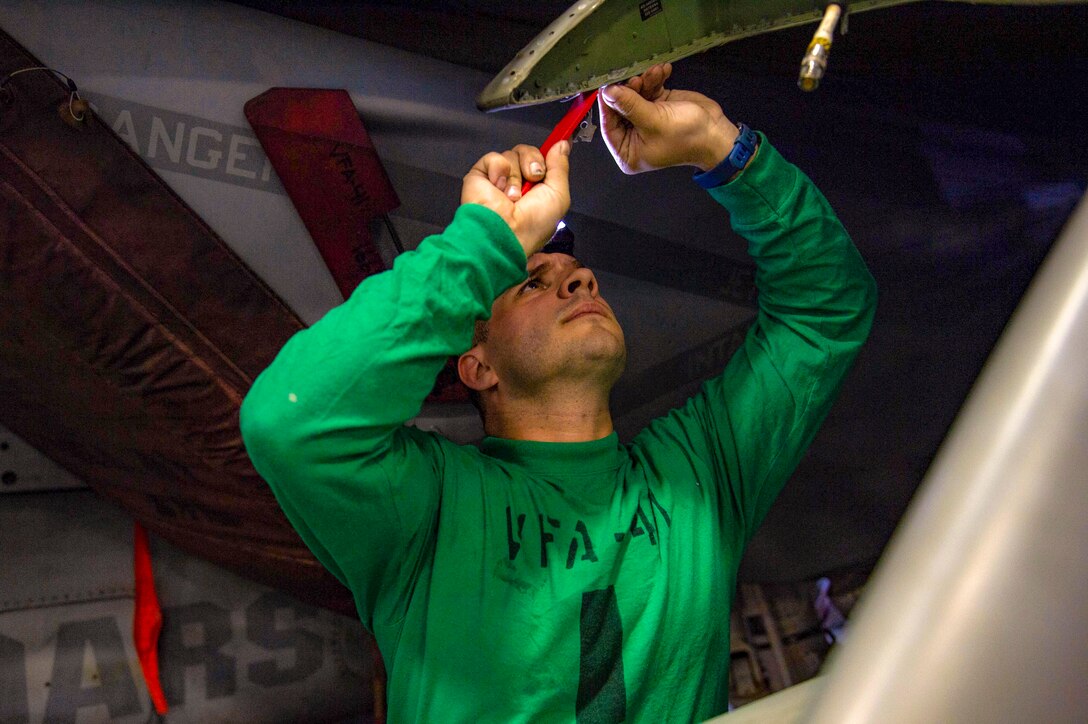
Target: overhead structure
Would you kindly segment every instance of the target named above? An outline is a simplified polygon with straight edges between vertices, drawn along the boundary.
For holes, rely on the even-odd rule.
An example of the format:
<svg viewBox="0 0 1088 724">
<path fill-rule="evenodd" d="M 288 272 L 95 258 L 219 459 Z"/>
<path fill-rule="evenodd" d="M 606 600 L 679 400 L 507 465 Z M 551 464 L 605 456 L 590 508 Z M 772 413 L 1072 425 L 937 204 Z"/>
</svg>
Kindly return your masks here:
<svg viewBox="0 0 1088 724">
<path fill-rule="evenodd" d="M 523 48 L 477 96 L 476 103 L 481 110 L 492 111 L 559 100 L 637 75 L 656 64 L 675 61 L 739 39 L 823 20 L 828 3 L 817 0 L 585 0 L 575 3 Z M 907 4 L 917 0 L 861 0 L 849 3 L 849 13 Z M 992 0 L 991 5 L 1049 5 L 1072 4 L 1085 0 Z"/>
</svg>

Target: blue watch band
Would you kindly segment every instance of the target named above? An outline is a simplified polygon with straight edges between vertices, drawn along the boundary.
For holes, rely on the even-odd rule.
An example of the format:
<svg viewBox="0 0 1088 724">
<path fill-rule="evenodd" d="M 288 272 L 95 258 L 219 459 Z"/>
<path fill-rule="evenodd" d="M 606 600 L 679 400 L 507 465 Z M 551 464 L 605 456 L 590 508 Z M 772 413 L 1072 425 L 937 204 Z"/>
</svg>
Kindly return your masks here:
<svg viewBox="0 0 1088 724">
<path fill-rule="evenodd" d="M 709 189 L 727 183 L 736 173 L 744 168 L 754 153 L 758 139 L 756 133 L 746 124 L 742 123 L 738 125 L 740 132 L 729 154 L 722 162 L 712 169 L 695 174 L 693 178 L 702 188 Z"/>
</svg>

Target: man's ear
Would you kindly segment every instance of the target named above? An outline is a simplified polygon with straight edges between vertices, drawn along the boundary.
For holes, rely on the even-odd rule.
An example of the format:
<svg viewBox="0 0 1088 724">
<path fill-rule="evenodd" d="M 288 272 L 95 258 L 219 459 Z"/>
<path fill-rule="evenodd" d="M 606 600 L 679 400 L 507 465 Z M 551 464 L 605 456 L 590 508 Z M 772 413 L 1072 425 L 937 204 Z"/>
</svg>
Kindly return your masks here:
<svg viewBox="0 0 1088 724">
<path fill-rule="evenodd" d="M 498 378 L 494 370 L 485 362 L 486 356 L 479 344 L 463 354 L 459 357 L 457 367 L 460 379 L 468 387 L 477 392 L 481 392 L 494 386 L 498 382 Z"/>
</svg>

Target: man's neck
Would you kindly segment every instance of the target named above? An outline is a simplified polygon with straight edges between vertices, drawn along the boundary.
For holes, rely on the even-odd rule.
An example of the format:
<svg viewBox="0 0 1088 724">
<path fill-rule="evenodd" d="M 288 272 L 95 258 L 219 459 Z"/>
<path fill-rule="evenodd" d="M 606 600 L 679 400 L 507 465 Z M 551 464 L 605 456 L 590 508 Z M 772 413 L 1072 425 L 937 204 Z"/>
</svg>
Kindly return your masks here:
<svg viewBox="0 0 1088 724">
<path fill-rule="evenodd" d="M 614 429 L 608 403 L 608 392 L 588 392 L 584 390 L 556 390 L 531 397 L 507 398 L 489 406 L 485 428 L 489 436 L 518 440 L 529 440 L 547 442 L 582 442 L 600 439 L 612 433 Z"/>
</svg>

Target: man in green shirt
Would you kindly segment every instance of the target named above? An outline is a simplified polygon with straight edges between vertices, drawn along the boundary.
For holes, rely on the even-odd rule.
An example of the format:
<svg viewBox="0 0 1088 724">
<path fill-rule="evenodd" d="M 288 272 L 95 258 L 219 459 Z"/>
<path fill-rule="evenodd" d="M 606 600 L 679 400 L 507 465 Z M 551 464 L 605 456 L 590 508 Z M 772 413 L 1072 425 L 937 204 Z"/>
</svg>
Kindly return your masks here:
<svg viewBox="0 0 1088 724">
<path fill-rule="evenodd" d="M 727 710 L 730 606 L 741 552 L 814 435 L 870 327 L 876 294 L 872 278 L 823 196 L 763 138 L 732 125 L 716 103 L 697 93 L 667 89 L 668 65 L 603 91 L 600 106 L 604 139 L 626 174 L 689 164 L 747 241 L 758 270 L 759 311 L 743 345 L 724 370 L 683 406 L 654 421 L 629 444 L 618 441 L 606 401 L 626 359 L 623 334 L 592 273 L 569 255 L 539 253 L 569 205 L 566 141 L 544 157 L 528 146 L 483 157 L 464 178 L 461 205 L 449 227 L 398 258 L 392 270 L 367 279 L 346 302 L 291 340 L 244 400 L 241 424 L 248 451 L 294 526 L 321 562 L 354 592 L 361 619 L 375 635 L 389 672 L 389 720 L 458 722 L 571 721 L 698 721 Z M 416 415 L 446 357 L 460 353 L 459 373 L 478 396 L 487 435 L 480 447 L 461 446 L 402 424 Z M 521 180 L 541 181 L 522 198 Z"/>
</svg>

